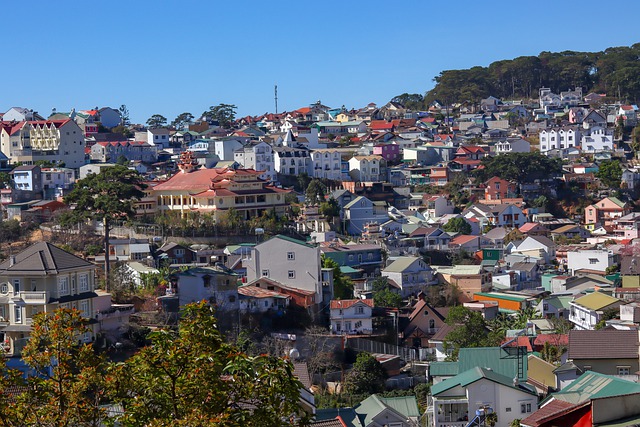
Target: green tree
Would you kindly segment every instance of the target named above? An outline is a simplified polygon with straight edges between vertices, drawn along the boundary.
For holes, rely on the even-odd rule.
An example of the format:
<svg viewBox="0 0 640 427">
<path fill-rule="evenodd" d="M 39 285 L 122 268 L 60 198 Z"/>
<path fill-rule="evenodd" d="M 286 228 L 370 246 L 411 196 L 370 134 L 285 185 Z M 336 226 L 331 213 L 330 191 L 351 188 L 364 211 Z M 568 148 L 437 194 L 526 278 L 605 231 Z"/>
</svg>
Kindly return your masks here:
<svg viewBox="0 0 640 427">
<path fill-rule="evenodd" d="M 182 130 L 183 129 L 190 123 L 194 120 L 194 116 L 190 113 L 186 112 L 180 114 L 171 122 L 171 126 L 178 130 Z"/>
<path fill-rule="evenodd" d="M 34 316 L 30 338 L 22 353 L 22 359 L 35 373 L 26 382 L 26 390 L 19 400 L 29 406 L 23 426 L 99 426 L 106 417 L 106 411 L 102 405 L 108 402 L 108 366 L 105 358 L 95 352 L 92 345 L 81 342 L 81 338 L 90 332 L 87 319 L 78 310 L 58 309 L 51 313 L 39 313 Z"/>
<path fill-rule="evenodd" d="M 125 156 L 121 154 L 118 157 L 116 160 L 116 164 L 124 166 L 128 166 L 130 162 L 129 163 L 129 159 Z"/>
<path fill-rule="evenodd" d="M 150 334 L 151 343 L 114 370 L 115 401 L 123 406 L 124 414 L 117 420 L 124 426 L 219 426 L 280 427 L 286 425 L 308 425 L 308 416 L 300 412 L 299 405 L 301 383 L 293 376 L 293 368 L 290 362 L 282 358 L 263 355 L 250 357 L 224 341 L 217 327 L 213 308 L 202 303 L 186 305 L 177 331 L 169 330 L 159 330 Z"/>
<path fill-rule="evenodd" d="M 151 128 L 159 128 L 165 126 L 167 123 L 167 119 L 163 116 L 159 114 L 154 114 L 147 120 L 146 124 Z"/>
<path fill-rule="evenodd" d="M 494 176 L 510 181 L 521 183 L 527 183 L 535 181 L 537 179 L 549 179 L 561 173 L 562 169 L 562 163 L 560 159 L 554 159 L 543 155 L 538 152 L 532 152 L 528 153 L 509 153 L 492 157 L 485 157 L 482 161 L 483 168 L 479 168 L 473 171 L 477 182 L 482 184 Z"/>
<path fill-rule="evenodd" d="M 104 237 L 105 263 L 105 276 L 108 289 L 110 267 L 109 246 L 109 234 L 113 221 L 129 219 L 135 217 L 135 201 L 144 197 L 142 177 L 136 172 L 121 165 L 116 165 L 112 167 L 102 168 L 99 174 L 90 174 L 85 178 L 77 181 L 73 189 L 65 198 L 65 203 L 75 206 L 67 219 L 67 223 L 90 219 L 102 222 Z"/>
<path fill-rule="evenodd" d="M 371 354 L 364 352 L 359 353 L 351 370 L 345 378 L 344 387 L 345 392 L 349 394 L 369 394 L 380 393 L 385 390 L 385 380 L 387 376 L 385 371 L 381 364 Z"/>
<path fill-rule="evenodd" d="M 209 110 L 203 112 L 203 116 L 207 118 L 207 120 L 213 121 L 217 121 L 221 127 L 225 128 L 229 128 L 234 121 L 236 112 L 237 106 L 230 104 L 225 104 L 223 103 L 216 106 L 211 106 Z"/>
<path fill-rule="evenodd" d="M 445 232 L 451 232 L 460 233 L 466 235 L 471 234 L 472 230 L 471 225 L 462 217 L 451 218 L 442 228 Z"/>
<path fill-rule="evenodd" d="M 372 283 L 373 298 L 375 306 L 380 307 L 384 307 L 399 308 L 402 304 L 402 297 L 397 293 L 391 290 L 387 277 L 382 276 L 375 279 Z"/>
<path fill-rule="evenodd" d="M 602 161 L 599 165 L 599 169 L 595 175 L 603 184 L 609 188 L 614 189 L 619 189 L 620 187 L 622 175 L 622 169 L 618 160 L 612 160 L 606 160 Z"/>
<path fill-rule="evenodd" d="M 0 188 L 9 188 L 12 182 L 10 173 L 4 172 L 0 172 Z"/>
<path fill-rule="evenodd" d="M 450 354 L 450 360 L 457 360 L 460 348 L 492 346 L 499 342 L 499 338 L 494 334 L 488 334 L 488 330 L 486 322 L 480 313 L 473 311 L 463 306 L 455 306 L 450 309 L 445 321 L 449 325 L 455 327 L 446 336 L 443 343 L 445 351 Z"/>
<path fill-rule="evenodd" d="M 296 186 L 297 184 L 296 190 L 300 192 L 305 192 L 308 186 L 311 181 L 311 179 L 307 173 L 306 172 L 302 172 L 297 176 L 296 181 Z"/>
<path fill-rule="evenodd" d="M 340 207 L 336 199 L 330 196 L 329 200 L 321 202 L 320 207 L 320 213 L 326 217 L 329 222 L 336 218 L 340 216 Z"/>
<path fill-rule="evenodd" d="M 306 188 L 305 194 L 307 203 L 314 204 L 318 204 L 325 201 L 325 194 L 327 189 L 325 185 L 319 179 L 313 178 L 310 182 Z"/>
<path fill-rule="evenodd" d="M 129 111 L 125 104 L 122 104 L 119 108 L 119 110 L 121 118 L 121 123 L 120 123 L 122 127 L 126 127 L 130 125 L 130 120 Z"/>
<path fill-rule="evenodd" d="M 353 290 L 354 286 L 352 281 L 341 272 L 339 264 L 332 259 L 322 254 L 322 268 L 331 268 L 333 273 L 334 297 L 336 299 L 349 299 L 353 298 Z"/>
</svg>

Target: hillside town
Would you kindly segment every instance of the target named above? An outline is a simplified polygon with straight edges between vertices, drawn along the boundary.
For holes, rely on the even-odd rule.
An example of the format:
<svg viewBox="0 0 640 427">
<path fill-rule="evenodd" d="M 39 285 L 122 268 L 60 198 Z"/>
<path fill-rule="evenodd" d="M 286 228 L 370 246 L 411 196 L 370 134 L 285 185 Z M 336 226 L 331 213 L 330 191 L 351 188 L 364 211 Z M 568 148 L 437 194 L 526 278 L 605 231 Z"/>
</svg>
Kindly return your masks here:
<svg viewBox="0 0 640 427">
<path fill-rule="evenodd" d="M 74 338 L 113 360 L 135 359 L 163 328 L 182 328 L 184 309 L 199 303 L 214 308 L 221 337 L 254 358 L 266 353 L 287 364 L 296 378 L 298 414 L 290 424 L 323 427 L 640 426 L 640 131 L 638 106 L 605 94 L 584 92 L 579 86 L 557 92 L 542 87 L 537 98 L 510 100 L 490 96 L 477 103 L 432 102 L 424 108 L 410 108 L 402 95 L 383 105 L 369 104 L 356 109 L 324 105 L 320 100 L 295 110 L 236 118 L 236 105 L 219 104 L 197 116 L 185 112 L 172 121 L 156 113 L 144 124 L 132 124 L 126 105 L 37 112 L 27 106 L 10 108 L 0 116 L 0 337 L 7 365 L 27 373 L 33 365 L 32 335 L 42 333 L 38 316 L 62 309 L 76 310 L 88 325 Z M 136 406 L 111 399 L 107 413 L 117 418 Z M 245 406 L 260 408 L 251 398 Z"/>
</svg>

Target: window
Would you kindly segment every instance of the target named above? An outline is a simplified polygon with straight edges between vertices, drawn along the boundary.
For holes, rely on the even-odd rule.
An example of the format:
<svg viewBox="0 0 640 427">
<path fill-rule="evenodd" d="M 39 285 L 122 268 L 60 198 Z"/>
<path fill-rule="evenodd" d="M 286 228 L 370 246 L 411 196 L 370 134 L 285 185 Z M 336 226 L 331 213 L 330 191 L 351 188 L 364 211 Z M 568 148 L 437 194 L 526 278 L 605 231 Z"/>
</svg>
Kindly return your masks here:
<svg viewBox="0 0 640 427">
<path fill-rule="evenodd" d="M 511 412 L 511 407 L 507 407 L 506 409 L 505 407 L 505 412 Z"/>
<path fill-rule="evenodd" d="M 630 366 L 617 366 L 617 375 L 630 375 Z"/>
<path fill-rule="evenodd" d="M 592 369 L 591 365 L 584 365 L 583 368 L 584 371 L 591 371 Z"/>
<path fill-rule="evenodd" d="M 20 291 L 20 279 L 14 279 L 13 282 L 13 289 L 14 293 L 19 293 Z"/>
<path fill-rule="evenodd" d="M 83 300 L 80 302 L 79 309 L 82 313 L 82 316 L 86 317 L 90 317 L 89 308 L 89 304 L 88 300 Z"/>
<path fill-rule="evenodd" d="M 364 314 L 364 308 L 365 307 L 360 306 L 356 307 L 356 314 Z"/>
<path fill-rule="evenodd" d="M 531 404 L 529 403 L 522 403 L 521 406 L 521 413 L 530 413 L 531 411 Z"/>
<path fill-rule="evenodd" d="M 15 306 L 15 323 L 22 323 L 22 314 L 21 307 L 17 306 Z"/>
<path fill-rule="evenodd" d="M 176 249 L 175 251 L 175 255 L 178 256 L 183 256 L 185 252 L 185 250 L 183 249 Z"/>
<path fill-rule="evenodd" d="M 67 277 L 60 277 L 58 280 L 59 294 L 61 295 L 65 295 L 69 294 L 68 279 Z"/>
<path fill-rule="evenodd" d="M 269 277 L 269 270 L 268 269 L 262 270 L 261 276 L 262 275 L 264 277 Z"/>
<path fill-rule="evenodd" d="M 293 270 L 289 270 L 288 273 L 288 278 L 290 279 L 294 279 L 295 277 L 295 271 Z"/>
<path fill-rule="evenodd" d="M 355 321 L 354 327 L 357 329 L 362 327 L 362 321 L 357 321 L 356 323 Z"/>
<path fill-rule="evenodd" d="M 287 252 L 287 259 L 290 260 L 295 260 L 295 253 L 293 252 Z"/>
<path fill-rule="evenodd" d="M 9 293 L 8 292 L 8 285 L 7 283 L 4 283 L 0 284 L 0 293 L 5 294 Z"/>
<path fill-rule="evenodd" d="M 597 264 L 598 260 L 599 259 L 593 258 L 589 258 L 589 262 L 591 265 L 596 264 Z"/>
</svg>

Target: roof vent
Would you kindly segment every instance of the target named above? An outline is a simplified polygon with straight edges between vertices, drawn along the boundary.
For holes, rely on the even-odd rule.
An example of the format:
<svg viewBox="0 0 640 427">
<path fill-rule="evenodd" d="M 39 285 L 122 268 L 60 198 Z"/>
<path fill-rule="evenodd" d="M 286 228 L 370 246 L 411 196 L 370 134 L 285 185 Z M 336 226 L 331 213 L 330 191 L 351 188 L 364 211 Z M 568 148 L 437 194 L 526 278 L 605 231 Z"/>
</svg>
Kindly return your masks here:
<svg viewBox="0 0 640 427">
<path fill-rule="evenodd" d="M 12 266 L 16 264 L 16 257 L 15 255 L 11 255 L 10 258 L 10 266 Z"/>
</svg>

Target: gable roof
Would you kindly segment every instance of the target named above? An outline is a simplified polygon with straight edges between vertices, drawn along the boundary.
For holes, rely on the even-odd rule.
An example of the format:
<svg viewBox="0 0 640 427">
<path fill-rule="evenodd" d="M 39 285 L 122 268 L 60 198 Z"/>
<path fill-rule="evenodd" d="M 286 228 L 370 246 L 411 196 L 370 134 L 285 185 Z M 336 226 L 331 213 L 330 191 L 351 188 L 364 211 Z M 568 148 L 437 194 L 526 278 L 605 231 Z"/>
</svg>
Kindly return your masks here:
<svg viewBox="0 0 640 427">
<path fill-rule="evenodd" d="M 394 413 L 400 418 L 405 418 L 419 416 L 419 412 L 417 409 L 417 403 L 415 403 L 415 396 L 406 396 L 404 397 L 407 402 L 400 402 L 401 398 L 393 398 L 391 399 L 383 398 L 375 394 L 373 394 L 359 404 L 354 409 L 363 421 L 363 425 L 367 426 L 372 425 L 374 418 L 379 414 L 385 410 L 389 410 Z M 410 415 L 400 412 L 400 410 L 404 410 L 410 413 L 418 413 L 418 415 Z M 414 401 L 413 405 L 408 401 L 411 399 Z M 391 405 L 387 403 L 391 401 Z"/>
<path fill-rule="evenodd" d="M 459 386 L 463 388 L 482 379 L 486 379 L 495 383 L 524 392 L 525 393 L 536 395 L 534 391 L 514 383 L 513 379 L 495 372 L 489 369 L 476 366 L 453 377 L 445 380 L 432 386 L 431 391 L 432 395 L 434 396 Z"/>
<path fill-rule="evenodd" d="M 388 266 L 382 271 L 387 272 L 393 272 L 400 273 L 404 271 L 412 265 L 417 261 L 422 261 L 422 258 L 406 256 L 404 256 L 396 259 Z M 431 269 L 427 266 L 426 270 Z"/>
<path fill-rule="evenodd" d="M 569 359 L 611 359 L 638 358 L 638 330 L 602 330 L 571 330 L 569 333 L 569 350 L 568 355 Z"/>
<path fill-rule="evenodd" d="M 89 262 L 72 254 L 67 252 L 52 244 L 47 242 L 39 242 L 32 245 L 15 256 L 15 261 L 12 266 L 11 257 L 0 264 L 0 274 L 13 275 L 41 275 L 58 274 L 62 272 L 79 268 L 95 268 L 95 266 Z"/>
<path fill-rule="evenodd" d="M 362 303 L 368 306 L 373 308 L 374 304 L 373 299 L 349 299 L 345 300 L 331 300 L 330 305 L 330 309 L 346 309 L 351 307 L 359 303 Z"/>
<path fill-rule="evenodd" d="M 575 404 L 579 404 L 593 399 L 633 394 L 640 393 L 640 384 L 592 371 L 587 371 L 582 375 L 571 383 L 564 387 L 562 390 L 551 395 L 545 400 L 555 399 Z"/>
</svg>

